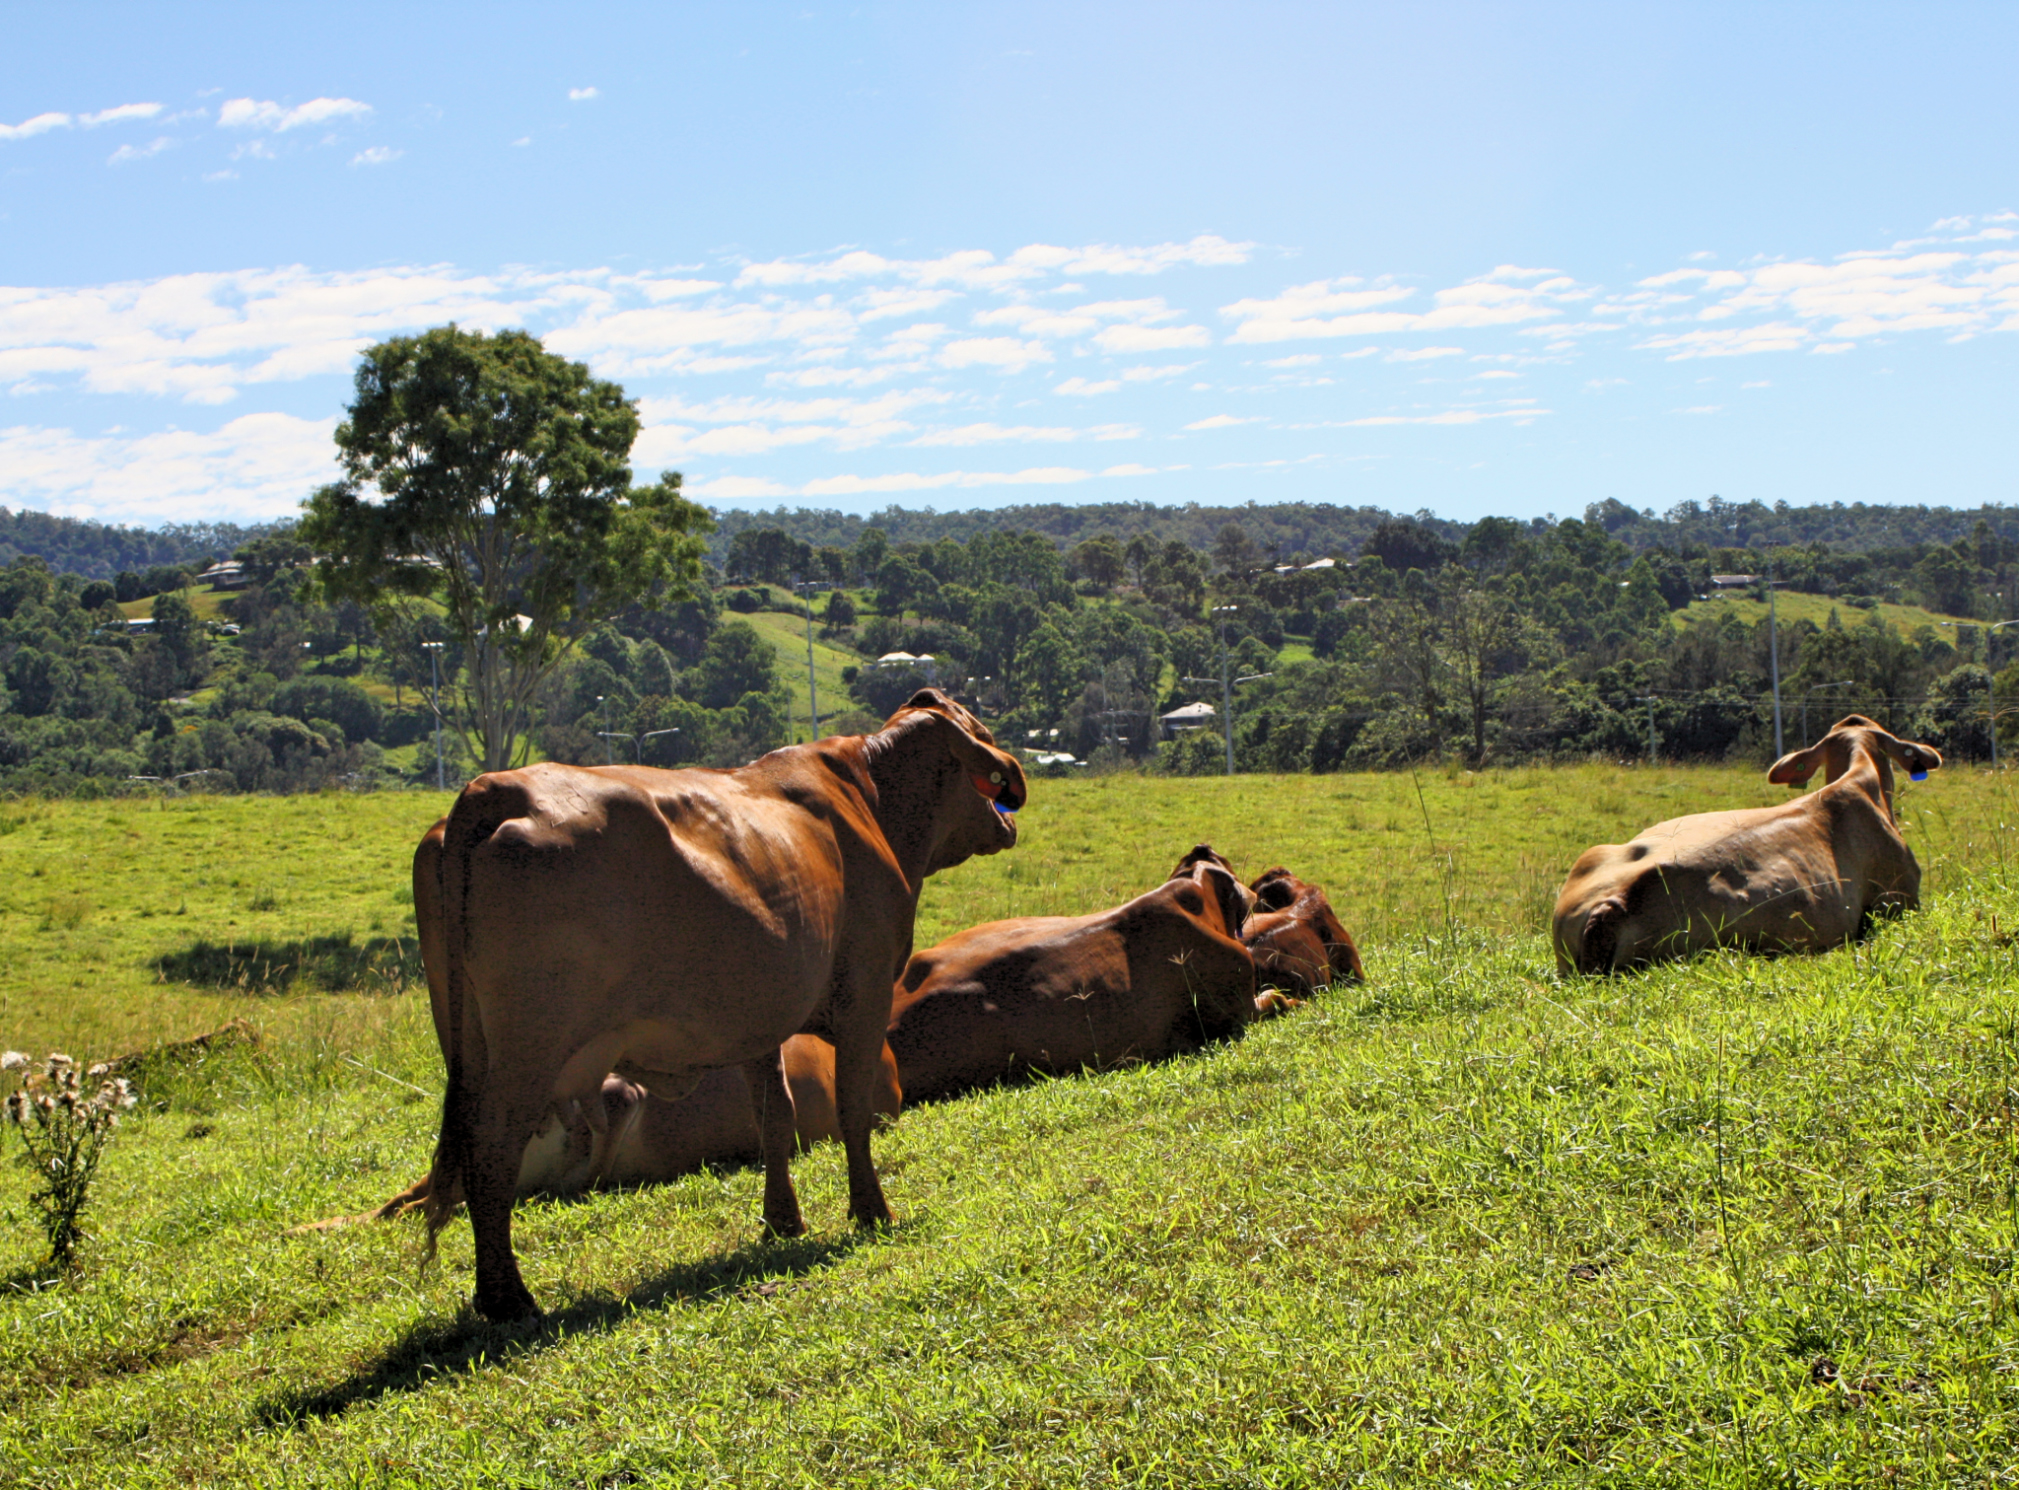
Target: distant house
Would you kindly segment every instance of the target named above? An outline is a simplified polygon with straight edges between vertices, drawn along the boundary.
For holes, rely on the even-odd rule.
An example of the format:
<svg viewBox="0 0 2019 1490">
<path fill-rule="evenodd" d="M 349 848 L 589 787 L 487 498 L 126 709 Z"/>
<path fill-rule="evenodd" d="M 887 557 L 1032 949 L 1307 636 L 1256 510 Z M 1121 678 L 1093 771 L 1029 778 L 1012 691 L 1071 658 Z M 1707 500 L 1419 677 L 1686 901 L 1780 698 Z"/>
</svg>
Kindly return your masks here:
<svg viewBox="0 0 2019 1490">
<path fill-rule="evenodd" d="M 246 588 L 251 582 L 242 564 L 235 560 L 226 560 L 214 564 L 197 576 L 197 583 L 218 590 L 236 590 Z"/>
<path fill-rule="evenodd" d="M 1713 589 L 1729 589 L 1750 587 L 1758 583 L 1760 576 L 1756 574 L 1714 574 L 1710 576 Z"/>
<path fill-rule="evenodd" d="M 156 623 L 153 617 L 132 617 L 127 620 L 127 630 L 131 633 L 149 634 L 153 631 Z"/>
<path fill-rule="evenodd" d="M 1185 731 L 1204 727 L 1212 723 L 1217 717 L 1217 712 L 1210 704 L 1194 702 L 1159 716 L 1164 739 L 1170 739 Z"/>
</svg>

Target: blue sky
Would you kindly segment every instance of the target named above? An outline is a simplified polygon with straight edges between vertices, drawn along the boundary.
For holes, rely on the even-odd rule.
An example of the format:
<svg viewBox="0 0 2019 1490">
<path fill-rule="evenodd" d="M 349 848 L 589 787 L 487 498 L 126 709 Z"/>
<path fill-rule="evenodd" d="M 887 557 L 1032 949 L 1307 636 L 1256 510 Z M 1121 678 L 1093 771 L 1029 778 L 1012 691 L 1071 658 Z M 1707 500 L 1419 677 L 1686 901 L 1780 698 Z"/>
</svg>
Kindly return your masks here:
<svg viewBox="0 0 2019 1490">
<path fill-rule="evenodd" d="M 1032 501 L 1334 501 L 1470 517 L 1575 512 L 1608 496 L 1659 510 L 1681 500 L 2012 502 L 2019 318 L 2019 6 L 1184 6 L 989 6 L 0 6 L 0 504 L 134 523 L 285 516 L 332 468 L 330 439 L 361 347 L 429 324 L 524 325 L 642 400 L 641 477 L 673 467 L 716 506 L 963 507 Z"/>
</svg>

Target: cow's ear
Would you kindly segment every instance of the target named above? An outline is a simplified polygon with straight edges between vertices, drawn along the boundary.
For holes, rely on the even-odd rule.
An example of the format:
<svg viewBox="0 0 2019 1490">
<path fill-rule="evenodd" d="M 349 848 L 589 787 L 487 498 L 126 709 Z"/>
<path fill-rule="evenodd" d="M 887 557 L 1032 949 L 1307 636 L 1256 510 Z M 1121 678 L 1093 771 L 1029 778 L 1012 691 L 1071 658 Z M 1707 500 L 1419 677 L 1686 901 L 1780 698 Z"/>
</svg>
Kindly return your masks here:
<svg viewBox="0 0 2019 1490">
<path fill-rule="evenodd" d="M 945 709 L 950 701 L 944 693 L 935 688 L 924 688 L 915 693 L 902 707 L 906 708 Z"/>
<path fill-rule="evenodd" d="M 1216 865 L 1204 864 L 1197 870 L 1197 882 L 1215 896 L 1229 936 L 1237 938 L 1252 909 L 1254 895 L 1234 875 Z"/>
<path fill-rule="evenodd" d="M 1785 755 L 1770 768 L 1767 779 L 1773 784 L 1790 785 L 1801 785 L 1806 783 L 1822 763 L 1826 741 Z"/>
<path fill-rule="evenodd" d="M 1901 740 L 1886 732 L 1882 736 L 1882 747 L 1897 765 L 1917 780 L 1930 771 L 1941 767 L 1944 758 L 1934 748 L 1920 743 Z"/>
</svg>

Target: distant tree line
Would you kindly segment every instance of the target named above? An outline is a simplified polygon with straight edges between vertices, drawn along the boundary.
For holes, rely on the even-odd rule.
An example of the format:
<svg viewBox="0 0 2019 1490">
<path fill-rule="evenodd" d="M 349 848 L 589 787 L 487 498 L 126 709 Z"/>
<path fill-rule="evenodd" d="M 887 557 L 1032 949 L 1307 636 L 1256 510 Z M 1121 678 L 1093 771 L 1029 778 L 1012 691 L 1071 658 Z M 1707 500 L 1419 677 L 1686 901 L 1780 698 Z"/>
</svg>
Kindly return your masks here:
<svg viewBox="0 0 2019 1490">
<path fill-rule="evenodd" d="M 0 507 L 0 566 L 23 556 L 39 556 L 56 572 L 78 574 L 87 578 L 112 579 L 123 571 L 139 572 L 166 567 L 197 571 L 274 528 L 273 524 L 243 526 L 225 523 L 170 524 L 151 530 Z"/>
</svg>

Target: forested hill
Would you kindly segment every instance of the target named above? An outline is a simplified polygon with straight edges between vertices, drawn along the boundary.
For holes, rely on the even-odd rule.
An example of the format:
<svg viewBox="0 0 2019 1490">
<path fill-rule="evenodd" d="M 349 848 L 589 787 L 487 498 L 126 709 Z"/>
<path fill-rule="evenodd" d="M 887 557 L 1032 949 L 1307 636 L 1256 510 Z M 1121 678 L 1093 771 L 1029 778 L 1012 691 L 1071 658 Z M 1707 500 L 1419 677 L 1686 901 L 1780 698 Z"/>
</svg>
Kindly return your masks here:
<svg viewBox="0 0 2019 1490">
<path fill-rule="evenodd" d="M 989 531 L 1035 531 L 1069 547 L 1090 537 L 1110 533 L 1125 542 L 1138 534 L 1207 551 L 1224 526 L 1234 522 L 1261 551 L 1283 557 L 1357 554 L 1379 524 L 1395 515 L 1380 508 L 1297 503 L 1167 507 L 1145 503 L 1041 504 L 947 513 L 893 506 L 866 517 L 821 509 L 718 510 L 712 557 L 722 562 L 735 535 L 746 530 L 775 528 L 811 545 L 853 548 L 867 528 L 877 527 L 896 545 L 954 539 L 964 542 Z M 1981 519 L 1998 536 L 2019 541 L 2019 505 L 1987 503 L 1974 508 L 1837 504 L 1800 507 L 1727 503 L 1714 495 L 1705 502 L 1685 502 L 1658 516 L 1611 499 L 1587 507 L 1583 516 L 1635 551 L 1822 544 L 1852 553 L 1905 548 L 1966 539 Z M 1412 516 L 1443 538 L 1462 543 L 1471 526 L 1423 512 Z M 1538 532 L 1550 523 L 1538 518 L 1528 525 Z"/>
<path fill-rule="evenodd" d="M 56 572 L 76 574 L 95 579 L 111 579 L 122 571 L 142 571 L 158 565 L 183 564 L 231 555 L 241 545 L 272 530 L 273 524 L 242 526 L 225 523 L 170 524 L 154 530 L 114 525 L 0 506 L 0 567 L 25 554 L 40 557 Z"/>
<path fill-rule="evenodd" d="M 1236 523 L 1260 552 L 1280 558 L 1357 555 L 1378 526 L 1396 515 L 1380 508 L 1295 503 L 1168 507 L 1145 503 L 1036 504 L 957 512 L 893 506 L 867 516 L 815 509 L 718 510 L 710 557 L 722 564 L 737 533 L 773 527 L 812 545 L 854 548 L 867 528 L 879 528 L 893 545 L 972 539 L 986 532 L 1040 532 L 1066 548 L 1103 533 L 1125 541 L 1138 535 L 1208 551 L 1226 524 Z M 1998 536 L 2019 541 L 2019 505 L 1987 503 L 1974 508 L 1920 505 L 1832 504 L 1800 507 L 1726 503 L 1714 496 L 1706 502 L 1684 502 L 1659 515 L 1612 500 L 1588 506 L 1582 516 L 1634 551 L 1825 545 L 1842 551 L 1863 552 L 1952 543 L 1971 535 L 1980 519 Z M 151 530 L 0 507 L 0 567 L 25 554 L 43 558 L 54 571 L 110 580 L 120 572 L 226 556 L 285 522 L 245 526 L 226 523 L 171 524 Z M 1462 543 L 1472 526 L 1419 511 L 1413 519 L 1450 542 Z M 1535 518 L 1527 526 L 1539 532 L 1549 521 Z"/>
</svg>

